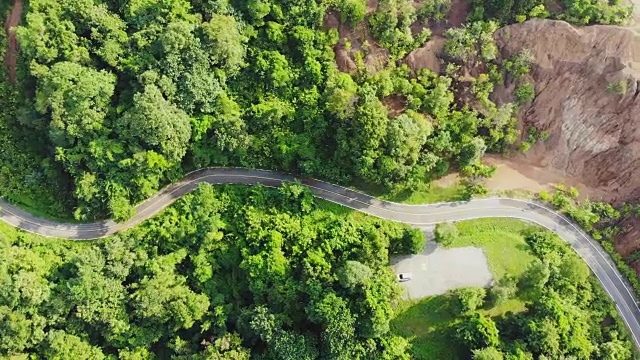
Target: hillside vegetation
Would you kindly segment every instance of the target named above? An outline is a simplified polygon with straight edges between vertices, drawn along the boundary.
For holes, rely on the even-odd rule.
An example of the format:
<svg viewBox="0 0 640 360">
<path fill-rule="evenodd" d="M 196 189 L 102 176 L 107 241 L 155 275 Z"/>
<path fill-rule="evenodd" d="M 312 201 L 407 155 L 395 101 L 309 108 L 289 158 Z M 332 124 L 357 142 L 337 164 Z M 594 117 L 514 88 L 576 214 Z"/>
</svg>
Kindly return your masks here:
<svg viewBox="0 0 640 360">
<path fill-rule="evenodd" d="M 30 0 L 16 33 L 20 46 L 16 86 L 4 82 L 0 90 L 0 125 L 3 147 L 0 156 L 0 192 L 12 200 L 54 215 L 73 214 L 78 221 L 112 216 L 119 220 L 131 217 L 133 205 L 154 193 L 161 185 L 179 178 L 186 170 L 213 165 L 231 165 L 275 169 L 346 183 L 356 181 L 386 187 L 419 185 L 454 168 L 486 177 L 490 172 L 479 164 L 484 151 L 505 151 L 517 138 L 512 103 L 498 108 L 488 99 L 494 84 L 510 80 L 509 70 L 492 63 L 497 55 L 492 35 L 498 24 L 480 21 L 446 33 L 449 66 L 445 75 L 424 70 L 415 73 L 390 61 L 382 72 L 371 71 L 361 59 L 368 51 L 365 45 L 355 55 L 356 71 L 349 74 L 337 71 L 333 46 L 343 41 L 336 30 L 322 27 L 326 11 L 340 11 L 342 22 L 369 29 L 379 45 L 388 48 L 394 60 L 425 43 L 431 37 L 427 19 L 442 23 L 450 5 L 384 0 L 368 12 L 365 1 L 269 0 L 236 1 L 184 0 L 141 1 L 88 0 L 78 1 Z M 472 64 L 480 74 L 472 84 L 463 79 L 461 66 Z M 404 104 L 400 112 L 387 110 L 386 99 L 396 97 Z M 474 100 L 456 96 L 461 88 L 473 85 Z M 423 28 L 417 34 L 409 27 Z"/>
</svg>

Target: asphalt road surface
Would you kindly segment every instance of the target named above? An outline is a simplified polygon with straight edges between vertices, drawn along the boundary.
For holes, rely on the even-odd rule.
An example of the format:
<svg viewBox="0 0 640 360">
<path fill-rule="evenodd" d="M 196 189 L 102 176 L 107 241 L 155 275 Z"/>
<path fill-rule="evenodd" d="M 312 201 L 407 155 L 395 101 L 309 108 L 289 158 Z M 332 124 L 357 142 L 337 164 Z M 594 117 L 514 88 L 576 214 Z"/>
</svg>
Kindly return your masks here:
<svg viewBox="0 0 640 360">
<path fill-rule="evenodd" d="M 383 201 L 357 191 L 313 179 L 301 178 L 297 179 L 312 191 L 316 197 L 326 200 L 378 217 L 405 223 L 418 227 L 427 226 L 442 222 L 494 217 L 517 218 L 535 223 L 553 231 L 572 246 L 588 265 L 615 303 L 619 313 L 631 332 L 634 343 L 640 350 L 640 310 L 630 287 L 625 281 L 601 246 L 562 215 L 540 204 L 523 200 L 504 198 L 476 199 L 466 202 L 459 202 L 421 205 L 408 205 Z M 79 240 L 87 240 L 105 237 L 130 228 L 155 215 L 184 195 L 195 189 L 199 183 L 262 185 L 273 187 L 279 186 L 282 182 L 296 180 L 293 176 L 275 172 L 234 168 L 207 168 L 190 173 L 184 179 L 165 188 L 153 197 L 136 207 L 136 216 L 124 223 L 109 221 L 86 224 L 70 224 L 54 222 L 38 218 L 7 203 L 0 199 L 0 219 L 23 230 L 45 236 Z"/>
</svg>

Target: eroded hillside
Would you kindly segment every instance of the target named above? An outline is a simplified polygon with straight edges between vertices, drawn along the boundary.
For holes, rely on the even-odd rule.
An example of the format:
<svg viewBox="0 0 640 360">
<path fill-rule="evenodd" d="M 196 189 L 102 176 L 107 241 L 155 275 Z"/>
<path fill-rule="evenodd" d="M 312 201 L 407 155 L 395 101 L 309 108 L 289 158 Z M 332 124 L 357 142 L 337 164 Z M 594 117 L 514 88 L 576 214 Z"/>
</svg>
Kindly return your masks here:
<svg viewBox="0 0 640 360">
<path fill-rule="evenodd" d="M 536 96 L 530 105 L 522 109 L 520 116 L 523 127 L 533 126 L 550 134 L 549 138 L 519 158 L 529 163 L 564 171 L 569 175 L 580 178 L 584 183 L 594 188 L 599 197 L 612 201 L 626 201 L 640 196 L 640 101 L 640 37 L 628 29 L 611 26 L 574 27 L 564 22 L 547 20 L 532 20 L 522 24 L 513 25 L 500 29 L 495 36 L 503 58 L 509 57 L 523 48 L 529 49 L 534 57 L 531 74 L 536 86 Z M 511 100 L 504 97 L 498 101 Z"/>
</svg>

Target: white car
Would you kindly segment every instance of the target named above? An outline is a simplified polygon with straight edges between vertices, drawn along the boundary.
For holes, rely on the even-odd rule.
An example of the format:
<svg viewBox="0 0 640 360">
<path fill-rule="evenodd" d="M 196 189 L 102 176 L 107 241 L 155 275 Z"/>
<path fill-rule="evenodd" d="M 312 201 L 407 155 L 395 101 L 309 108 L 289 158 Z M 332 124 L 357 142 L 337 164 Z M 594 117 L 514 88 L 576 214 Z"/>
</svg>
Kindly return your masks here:
<svg viewBox="0 0 640 360">
<path fill-rule="evenodd" d="M 412 279 L 412 274 L 410 273 L 400 273 L 396 275 L 398 276 L 397 277 L 399 282 L 404 282 L 408 281 Z"/>
</svg>

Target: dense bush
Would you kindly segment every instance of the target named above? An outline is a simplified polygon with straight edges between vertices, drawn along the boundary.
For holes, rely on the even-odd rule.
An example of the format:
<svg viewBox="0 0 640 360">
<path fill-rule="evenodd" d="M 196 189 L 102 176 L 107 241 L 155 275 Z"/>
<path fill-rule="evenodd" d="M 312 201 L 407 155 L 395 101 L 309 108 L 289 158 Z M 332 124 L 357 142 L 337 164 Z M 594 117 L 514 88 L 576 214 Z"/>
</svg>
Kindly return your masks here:
<svg viewBox="0 0 640 360">
<path fill-rule="evenodd" d="M 366 71 L 361 51 L 358 57 L 361 70 L 352 75 L 338 72 L 332 47 L 339 41 L 336 31 L 321 27 L 326 6 L 339 10 L 345 22 L 358 23 L 364 18 L 364 1 L 253 1 L 246 3 L 167 1 L 152 6 L 147 2 L 94 0 L 81 6 L 49 0 L 32 0 L 18 33 L 21 49 L 19 80 L 15 90 L 3 83 L 2 103 L 4 111 L 0 118 L 4 147 L 1 155 L 0 192 L 12 200 L 51 212 L 86 220 L 112 216 L 120 220 L 132 215 L 133 205 L 152 195 L 158 188 L 181 177 L 186 171 L 205 166 L 242 166 L 282 170 L 343 183 L 359 182 L 387 187 L 419 185 L 452 170 L 479 162 L 485 151 L 503 150 L 516 140 L 512 108 L 496 109 L 488 115 L 474 111 L 454 99 L 454 79 L 425 70 L 414 74 L 406 66 L 390 67 L 373 74 Z M 403 0 L 382 1 L 367 22 L 373 35 L 397 58 L 428 39 L 427 31 L 413 37 L 409 27 L 418 15 L 412 4 Z M 459 33 L 452 30 L 448 47 L 457 50 L 461 59 L 493 59 L 497 52 L 491 36 L 497 24 L 480 22 Z M 398 98 L 407 109 L 393 116 L 384 104 L 389 95 Z M 447 2 L 434 2 L 428 11 L 435 18 L 446 10 Z"/>
<path fill-rule="evenodd" d="M 444 246 L 450 246 L 453 242 L 459 235 L 457 228 L 454 223 L 444 222 L 446 223 L 440 223 L 436 225 L 435 232 L 435 241 L 440 244 Z"/>
<path fill-rule="evenodd" d="M 529 82 L 524 82 L 516 87 L 514 94 L 519 104 L 526 104 L 530 102 L 534 99 L 535 95 L 534 87 L 533 83 Z"/>
<path fill-rule="evenodd" d="M 538 196 L 542 201 L 548 202 L 564 213 L 581 227 L 595 239 L 599 241 L 602 246 L 615 263 L 618 270 L 622 273 L 633 288 L 636 296 L 640 296 L 640 281 L 636 272 L 615 249 L 613 244 L 614 236 L 619 233 L 618 222 L 622 215 L 622 213 L 609 204 L 601 202 L 593 202 L 586 200 L 580 203 L 576 199 L 579 195 L 578 189 L 569 186 L 569 188 L 559 183 L 552 194 L 545 191 L 540 192 Z M 626 216 L 632 215 L 630 208 Z"/>
<path fill-rule="evenodd" d="M 157 357 L 184 359 L 247 359 L 251 356 L 266 359 L 305 359 L 350 357 L 374 358 L 383 353 L 388 358 L 406 359 L 408 341 L 389 335 L 389 322 L 394 314 L 392 305 L 399 300 L 400 288 L 387 265 L 389 244 L 401 242 L 409 232 L 405 225 L 359 216 L 357 221 L 316 207 L 305 195 L 295 195 L 286 187 L 279 189 L 233 186 L 217 188 L 204 184 L 194 193 L 183 198 L 161 215 L 126 233 L 91 245 L 52 241 L 15 232 L 0 234 L 0 356 L 35 356 L 64 359 L 102 359 L 114 356 L 124 359 L 151 359 Z"/>
<path fill-rule="evenodd" d="M 549 17 L 567 21 L 577 25 L 600 24 L 622 24 L 628 21 L 633 13 L 633 8 L 619 1 L 579 0 L 564 0 L 560 2 L 562 8 L 557 11 L 549 11 L 545 8 L 546 2 L 539 0 L 472 0 L 472 6 L 471 19 L 475 20 L 488 19 L 494 19 L 502 23 L 522 22 L 528 18 L 545 18 Z"/>
<path fill-rule="evenodd" d="M 493 299 L 499 305 L 509 301 L 513 303 L 524 301 L 527 310 L 507 313 L 491 319 L 485 315 L 480 303 L 476 305 L 475 300 L 484 297 L 484 291 L 455 290 L 451 295 L 454 307 L 471 302 L 469 306 L 463 307 L 464 315 L 456 317 L 459 321 L 452 322 L 459 344 L 468 351 L 470 359 L 499 359 L 594 358 L 631 359 L 632 344 L 624 334 L 624 325 L 619 319 L 612 317 L 615 313 L 614 306 L 590 272 L 587 266 L 570 247 L 551 232 L 537 228 L 529 228 L 524 234 L 531 251 L 536 258 L 518 280 L 508 275 L 498 281 L 490 291 Z M 517 281 L 519 291 L 514 290 Z"/>
<path fill-rule="evenodd" d="M 472 312 L 481 307 L 484 303 L 484 299 L 486 296 L 486 289 L 479 287 L 470 287 L 466 288 L 461 288 L 454 290 L 451 292 L 455 300 L 454 303 L 455 309 L 457 312 L 462 314 Z"/>
</svg>

